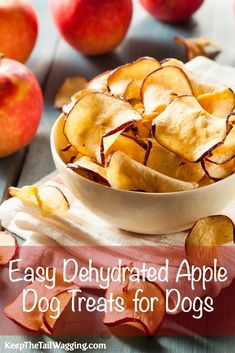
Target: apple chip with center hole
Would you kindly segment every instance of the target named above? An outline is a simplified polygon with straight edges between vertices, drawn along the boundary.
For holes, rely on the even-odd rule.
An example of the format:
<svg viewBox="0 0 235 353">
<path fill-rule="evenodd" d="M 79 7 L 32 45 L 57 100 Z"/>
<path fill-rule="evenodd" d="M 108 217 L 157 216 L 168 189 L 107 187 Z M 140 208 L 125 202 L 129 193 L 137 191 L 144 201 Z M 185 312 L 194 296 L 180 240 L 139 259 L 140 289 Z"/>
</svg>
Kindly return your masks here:
<svg viewBox="0 0 235 353">
<path fill-rule="evenodd" d="M 169 66 L 158 69 L 147 76 L 144 81 L 141 88 L 141 94 L 144 105 L 145 110 L 143 118 L 144 122 L 145 121 L 151 120 L 164 110 L 165 108 L 176 96 L 184 94 L 192 94 L 192 88 L 190 82 L 188 78 L 183 70 L 177 67 L 173 66 Z"/>
<path fill-rule="evenodd" d="M 221 90 L 217 90 L 213 92 L 203 94 L 197 97 L 198 101 L 203 108 L 205 110 L 210 114 L 220 118 L 227 118 L 230 113 L 234 110 L 235 106 L 235 96 L 233 90 L 229 88 L 224 88 Z"/>
<path fill-rule="evenodd" d="M 107 311 L 104 316 L 103 323 L 109 326 L 124 325 L 129 325 L 134 327 L 148 335 L 153 335 L 157 331 L 164 320 L 166 312 L 165 298 L 162 292 L 156 284 L 141 280 L 138 282 L 130 279 L 130 271 L 125 273 L 125 281 L 121 282 L 121 283 L 117 281 L 111 282 L 110 286 L 106 292 L 105 296 L 109 299 L 111 292 L 114 298 L 122 297 L 124 302 L 124 311 L 120 312 L 116 310 L 114 311 Z M 134 299 L 138 290 L 140 290 L 139 295 L 140 299 L 145 297 L 146 299 L 142 305 L 142 310 L 135 310 L 134 303 Z M 153 310 L 147 310 L 147 305 L 146 301 L 153 303 Z"/>
<path fill-rule="evenodd" d="M 84 156 L 79 159 L 75 161 L 72 163 L 67 164 L 67 167 L 71 169 L 80 175 L 90 180 L 104 185 L 109 186 L 109 184 L 107 180 L 107 174 L 106 169 L 101 166 L 94 161 L 89 157 L 85 156 Z"/>
<path fill-rule="evenodd" d="M 135 161 L 122 152 L 118 151 L 112 154 L 107 169 L 107 177 L 110 184 L 113 188 L 128 190 L 132 190 L 152 192 L 174 192 L 193 189 L 197 187 L 197 184 L 185 182 L 180 180 L 169 177 L 143 165 Z"/>
<path fill-rule="evenodd" d="M 140 98 L 140 88 L 145 77 L 151 72 L 161 67 L 159 62 L 153 58 L 147 57 L 143 57 L 132 63 L 118 67 L 117 69 L 112 72 L 108 79 L 108 86 L 112 94 L 116 96 L 125 96 L 126 99 L 136 99 Z"/>
<path fill-rule="evenodd" d="M 153 122 L 153 129 L 156 140 L 163 146 L 189 162 L 196 162 L 200 160 L 216 147 L 222 143 L 232 127 L 228 124 L 228 119 L 223 119 L 212 116 L 203 109 L 194 96 L 179 96 L 174 99 L 167 107 Z"/>
<path fill-rule="evenodd" d="M 65 212 L 69 210 L 70 206 L 69 202 L 63 192 L 57 187 L 53 185 L 46 185 L 39 187 L 35 185 L 30 186 L 25 186 L 21 188 L 11 187 L 9 188 L 9 192 L 11 196 L 18 198 L 24 203 L 37 207 L 40 211 L 42 215 L 46 217 Z"/>
<path fill-rule="evenodd" d="M 152 139 L 152 145 L 147 161 L 146 166 L 168 176 L 177 179 L 188 182 L 193 182 L 197 183 L 204 177 L 205 173 L 200 163 L 191 163 L 183 159 L 177 155 L 171 152 L 162 146 L 158 143 Z"/>
<path fill-rule="evenodd" d="M 224 215 L 216 215 L 199 219 L 194 225 L 188 235 L 186 239 L 185 246 L 186 254 L 188 261 L 192 264 L 201 266 L 204 265 L 213 267 L 214 260 L 219 260 L 218 247 L 234 241 L 235 240 L 234 236 L 235 232 L 234 229 L 234 225 L 231 219 Z"/>
<path fill-rule="evenodd" d="M 123 100 L 101 93 L 90 93 L 83 97 L 78 101 L 70 112 L 65 121 L 64 128 L 64 132 L 69 142 L 76 150 L 85 155 L 95 159 L 100 152 L 101 154 L 101 159 L 103 162 L 103 156 L 107 150 L 114 142 L 117 138 L 127 127 L 132 125 L 136 120 L 140 120 L 141 116 L 133 109 L 131 105 Z"/>
</svg>

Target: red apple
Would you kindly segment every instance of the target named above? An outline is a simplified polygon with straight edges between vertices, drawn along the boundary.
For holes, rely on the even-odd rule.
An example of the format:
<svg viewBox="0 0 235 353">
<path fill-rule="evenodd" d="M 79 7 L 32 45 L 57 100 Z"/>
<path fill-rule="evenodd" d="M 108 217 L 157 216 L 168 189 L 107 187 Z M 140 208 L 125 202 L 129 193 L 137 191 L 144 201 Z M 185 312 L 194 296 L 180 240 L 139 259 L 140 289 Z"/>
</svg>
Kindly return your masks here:
<svg viewBox="0 0 235 353">
<path fill-rule="evenodd" d="M 38 26 L 37 22 L 37 18 L 34 10 L 29 0 L 0 0 L 0 53 L 2 53 L 7 57 L 21 62 L 25 62 L 29 56 L 31 52 L 34 47 L 37 37 Z"/>
<path fill-rule="evenodd" d="M 170 0 L 172 1 L 166 0 L 140 0 L 141 3 L 148 12 L 153 16 L 158 19 L 163 21 L 174 22 L 181 21 L 186 19 L 192 15 L 202 4 L 204 0 Z"/>
<path fill-rule="evenodd" d="M 13 153 L 26 145 L 31 141 L 35 134 L 41 117 L 43 106 L 43 99 L 40 87 L 37 80 L 31 71 L 24 65 L 14 60 L 1 58 L 0 61 L 0 157 L 4 157 Z"/>
<path fill-rule="evenodd" d="M 129 26 L 132 16 L 132 0 L 50 0 L 50 6 L 53 17 L 58 29 L 66 41 L 73 47 L 80 52 L 86 55 L 97 55 L 109 52 L 119 45 L 125 36 Z"/>
</svg>

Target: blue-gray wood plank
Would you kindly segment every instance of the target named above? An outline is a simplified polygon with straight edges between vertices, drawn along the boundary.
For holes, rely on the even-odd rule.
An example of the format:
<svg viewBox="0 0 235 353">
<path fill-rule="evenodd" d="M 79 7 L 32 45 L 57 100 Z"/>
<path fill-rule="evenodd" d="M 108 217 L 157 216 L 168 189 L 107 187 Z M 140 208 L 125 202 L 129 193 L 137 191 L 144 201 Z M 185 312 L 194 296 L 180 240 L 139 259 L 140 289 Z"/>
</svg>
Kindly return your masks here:
<svg viewBox="0 0 235 353">
<path fill-rule="evenodd" d="M 49 140 L 50 130 L 59 113 L 53 109 L 53 101 L 56 90 L 66 77 L 72 75 L 85 75 L 88 79 L 105 70 L 146 55 L 161 59 L 174 56 L 180 59 L 184 58 L 183 49 L 174 44 L 173 38 L 176 34 L 189 37 L 194 36 L 204 36 L 216 40 L 221 44 L 223 49 L 217 60 L 222 63 L 235 65 L 234 39 L 235 35 L 235 18 L 233 6 L 233 0 L 206 0 L 204 4 L 191 20 L 177 25 L 166 24 L 156 21 L 148 15 L 138 3 L 138 0 L 134 0 L 135 8 L 133 21 L 127 37 L 121 46 L 110 55 L 90 58 L 81 56 L 60 39 L 53 25 L 48 9 L 47 1 L 33 0 L 36 9 L 40 20 L 40 30 L 37 45 L 30 59 L 27 63 L 37 76 L 42 86 L 44 92 L 45 104 L 44 114 L 36 137 L 28 148 L 8 158 L 0 160 L 0 201 L 7 197 L 7 187 L 12 184 L 17 185 L 31 184 L 53 170 L 54 166 L 50 154 Z M 235 337 L 221 337 L 217 338 L 195 337 L 188 338 L 182 337 L 158 337 L 150 339 L 142 338 L 118 338 L 114 337 L 104 338 L 77 338 L 77 341 L 88 342 L 105 342 L 107 346 L 107 352 L 120 353 L 154 352 L 163 353 L 235 353 Z M 16 337 L 1 337 L 0 342 L 0 352 L 4 351 L 4 340 L 13 342 L 22 342 L 30 339 L 26 337 L 14 336 Z M 39 337 L 46 342 L 53 338 Z"/>
</svg>

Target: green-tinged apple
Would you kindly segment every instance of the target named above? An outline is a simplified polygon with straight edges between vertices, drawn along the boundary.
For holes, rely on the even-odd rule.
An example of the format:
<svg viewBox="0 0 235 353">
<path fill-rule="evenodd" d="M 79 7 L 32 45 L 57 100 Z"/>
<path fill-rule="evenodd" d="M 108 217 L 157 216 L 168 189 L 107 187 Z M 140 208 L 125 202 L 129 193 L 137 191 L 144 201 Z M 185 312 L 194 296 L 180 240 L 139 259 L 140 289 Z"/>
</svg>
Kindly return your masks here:
<svg viewBox="0 0 235 353">
<path fill-rule="evenodd" d="M 26 145 L 31 141 L 35 134 L 42 114 L 43 106 L 43 99 L 41 90 L 37 80 L 31 71 L 24 65 L 11 59 L 1 58 L 0 61 L 0 158 L 10 155 Z"/>
<path fill-rule="evenodd" d="M 110 52 L 119 45 L 126 35 L 132 16 L 132 0 L 50 0 L 50 8 L 56 25 L 61 34 L 70 45 L 83 54 L 88 55 L 98 55 Z"/>
<path fill-rule="evenodd" d="M 165 21 L 172 22 L 176 22 L 184 20 L 190 17 L 202 4 L 204 0 L 139 0 L 143 6 L 151 15 L 160 20 Z"/>
<path fill-rule="evenodd" d="M 0 53 L 4 53 L 5 57 L 13 59 L 21 62 L 25 62 L 27 60 L 33 49 L 37 38 L 38 26 L 37 17 L 34 9 L 31 4 L 30 0 L 0 0 Z"/>
</svg>

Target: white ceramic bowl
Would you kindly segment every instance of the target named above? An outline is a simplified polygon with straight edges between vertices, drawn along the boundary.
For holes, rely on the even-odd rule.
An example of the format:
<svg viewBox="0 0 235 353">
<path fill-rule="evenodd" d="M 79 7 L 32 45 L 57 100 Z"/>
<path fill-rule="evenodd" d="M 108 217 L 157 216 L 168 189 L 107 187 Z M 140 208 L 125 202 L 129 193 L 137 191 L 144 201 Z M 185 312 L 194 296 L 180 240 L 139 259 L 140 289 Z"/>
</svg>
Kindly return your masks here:
<svg viewBox="0 0 235 353">
<path fill-rule="evenodd" d="M 223 210 L 235 197 L 235 174 L 223 180 L 213 184 L 193 190 L 171 193 L 147 193 L 119 190 L 104 186 L 88 180 L 67 168 L 60 156 L 60 152 L 67 142 L 62 132 L 63 120 L 60 116 L 55 123 L 51 133 L 51 150 L 56 167 L 62 178 L 65 184 L 82 203 L 93 212 L 116 227 L 125 230 L 139 233 L 152 234 L 169 233 L 187 229 L 199 218 L 215 214 L 220 214 Z"/>
</svg>

